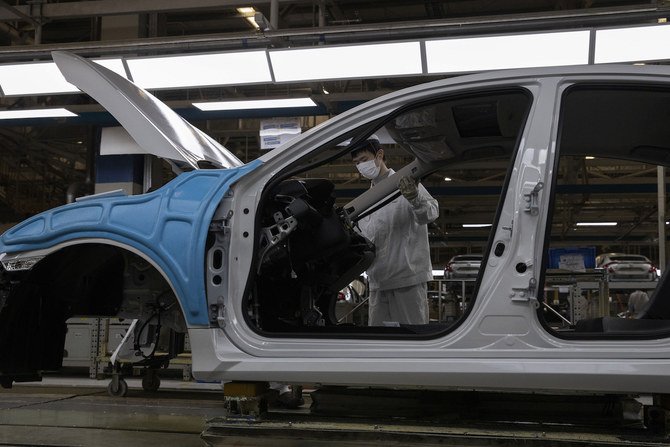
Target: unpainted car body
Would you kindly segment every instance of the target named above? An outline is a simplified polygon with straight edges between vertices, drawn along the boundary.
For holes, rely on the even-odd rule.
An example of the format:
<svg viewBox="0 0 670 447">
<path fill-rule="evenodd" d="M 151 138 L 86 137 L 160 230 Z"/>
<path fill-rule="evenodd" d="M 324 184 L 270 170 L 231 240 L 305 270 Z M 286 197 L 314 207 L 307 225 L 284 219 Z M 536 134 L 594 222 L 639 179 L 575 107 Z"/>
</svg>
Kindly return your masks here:
<svg viewBox="0 0 670 447">
<path fill-rule="evenodd" d="M 608 279 L 612 281 L 624 280 L 639 281 L 653 281 L 658 279 L 657 269 L 649 259 L 642 255 L 634 255 L 622 253 L 605 253 L 596 257 L 596 267 L 605 269 L 607 271 Z"/>
<path fill-rule="evenodd" d="M 668 108 L 670 70 L 664 67 L 583 66 L 488 73 L 436 81 L 387 95 L 344 113 L 245 166 L 185 172 L 157 191 L 139 196 L 95 196 L 32 217 L 2 235 L 0 249 L 4 269 L 0 299 L 0 376 L 4 384 L 38 378 L 41 372 L 60 367 L 66 319 L 74 315 L 121 316 L 146 320 L 159 312 L 172 329 L 189 332 L 195 378 L 210 381 L 245 380 L 372 386 L 600 393 L 668 393 L 670 369 L 670 305 L 653 296 L 645 317 L 634 321 L 603 316 L 578 322 L 567 330 L 552 329 L 543 318 L 543 282 L 558 154 L 615 154 L 619 157 L 667 163 L 670 126 L 658 126 L 656 122 L 622 119 L 618 126 L 611 126 L 611 112 L 647 117 L 639 107 Z M 358 233 L 355 221 L 397 195 L 397 179 L 407 174 L 418 180 L 445 165 L 505 157 L 509 164 L 472 301 L 458 321 L 425 326 L 365 327 L 338 324 L 333 312 L 339 291 L 359 276 L 376 257 L 375 247 Z M 57 53 L 55 60 L 67 78 L 98 100 L 123 123 L 134 138 L 148 148 L 167 143 L 178 149 L 200 147 L 203 142 L 170 111 L 144 101 L 152 96 L 101 67 L 70 55 Z M 346 141 L 360 141 L 383 127 L 413 159 L 392 176 L 343 205 L 336 205 L 331 181 L 301 177 L 308 169 L 347 155 Z M 124 123 L 122 115 L 132 109 L 141 111 L 142 121 Z M 657 289 L 659 296 L 670 287 L 662 279 Z M 187 164 L 198 166 L 206 150 Z"/>
</svg>

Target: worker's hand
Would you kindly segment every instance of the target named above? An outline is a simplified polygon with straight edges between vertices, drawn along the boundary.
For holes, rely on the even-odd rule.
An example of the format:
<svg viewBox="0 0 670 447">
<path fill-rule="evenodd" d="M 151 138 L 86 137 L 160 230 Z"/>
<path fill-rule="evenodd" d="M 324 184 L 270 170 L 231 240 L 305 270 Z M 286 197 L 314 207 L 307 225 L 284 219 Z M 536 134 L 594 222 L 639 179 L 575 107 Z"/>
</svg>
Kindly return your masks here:
<svg viewBox="0 0 670 447">
<path fill-rule="evenodd" d="M 404 176 L 406 177 L 401 178 L 398 185 L 399 190 L 404 197 L 410 202 L 414 200 L 418 195 L 418 189 L 416 184 L 412 178 L 408 176 Z"/>
</svg>

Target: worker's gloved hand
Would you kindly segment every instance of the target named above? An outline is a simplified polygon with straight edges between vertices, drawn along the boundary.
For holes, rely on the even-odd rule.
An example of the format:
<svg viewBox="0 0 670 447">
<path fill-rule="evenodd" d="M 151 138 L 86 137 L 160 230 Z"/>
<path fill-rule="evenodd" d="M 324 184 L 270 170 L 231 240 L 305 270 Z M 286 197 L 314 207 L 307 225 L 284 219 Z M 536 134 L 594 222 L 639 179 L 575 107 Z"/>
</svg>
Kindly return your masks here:
<svg viewBox="0 0 670 447">
<path fill-rule="evenodd" d="M 404 176 L 406 177 L 401 178 L 398 185 L 399 189 L 401 193 L 407 200 L 411 202 L 418 197 L 418 189 L 416 184 L 412 178 L 408 176 Z"/>
</svg>

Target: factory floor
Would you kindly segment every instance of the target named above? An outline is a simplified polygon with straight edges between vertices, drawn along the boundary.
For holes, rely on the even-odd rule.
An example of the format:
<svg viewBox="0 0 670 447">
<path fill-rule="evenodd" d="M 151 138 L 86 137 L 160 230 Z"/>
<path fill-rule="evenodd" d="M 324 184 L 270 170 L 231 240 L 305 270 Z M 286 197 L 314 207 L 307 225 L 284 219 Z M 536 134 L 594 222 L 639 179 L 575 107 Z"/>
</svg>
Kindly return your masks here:
<svg viewBox="0 0 670 447">
<path fill-rule="evenodd" d="M 447 393 L 423 391 L 325 388 L 304 392 L 305 404 L 298 410 L 272 410 L 264 420 L 227 419 L 222 388 L 218 383 L 185 382 L 179 378 L 161 377 L 161 388 L 155 392 L 143 391 L 140 378 L 126 378 L 129 388 L 126 397 L 112 397 L 107 394 L 108 380 L 92 380 L 82 376 L 48 376 L 41 382 L 15 384 L 12 389 L 0 389 L 0 446 L 81 447 L 157 447 L 226 446 L 301 447 L 458 446 L 478 446 L 572 447 L 577 445 L 595 447 L 657 447 L 670 445 L 667 428 L 660 432 L 645 430 L 639 418 L 642 402 L 627 400 L 612 401 L 609 396 L 547 396 L 500 394 Z M 603 408 L 637 410 L 630 421 L 621 419 L 627 412 L 604 415 Z"/>
<path fill-rule="evenodd" d="M 112 397 L 107 394 L 108 380 L 93 380 L 83 377 L 44 377 L 42 382 L 15 384 L 12 389 L 0 389 L 0 446 L 47 446 L 51 447 L 92 446 L 100 447 L 123 446 L 163 447 L 174 446 L 187 447 L 204 445 L 200 435 L 207 420 L 224 415 L 222 390 L 220 384 L 188 382 L 177 379 L 162 379 L 160 389 L 155 393 L 143 391 L 140 378 L 126 378 L 129 388 L 127 397 Z"/>
</svg>

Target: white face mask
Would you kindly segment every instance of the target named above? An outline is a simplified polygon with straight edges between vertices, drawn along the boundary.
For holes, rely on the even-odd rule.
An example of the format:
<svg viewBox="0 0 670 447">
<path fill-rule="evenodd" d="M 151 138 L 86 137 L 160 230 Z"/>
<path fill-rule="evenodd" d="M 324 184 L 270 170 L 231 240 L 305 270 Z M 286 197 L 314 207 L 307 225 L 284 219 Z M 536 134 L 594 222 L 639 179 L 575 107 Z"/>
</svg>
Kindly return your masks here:
<svg viewBox="0 0 670 447">
<path fill-rule="evenodd" d="M 358 170 L 364 177 L 368 179 L 373 180 L 379 176 L 380 170 L 380 166 L 377 166 L 374 159 L 366 161 L 357 164 L 356 166 Z"/>
</svg>

